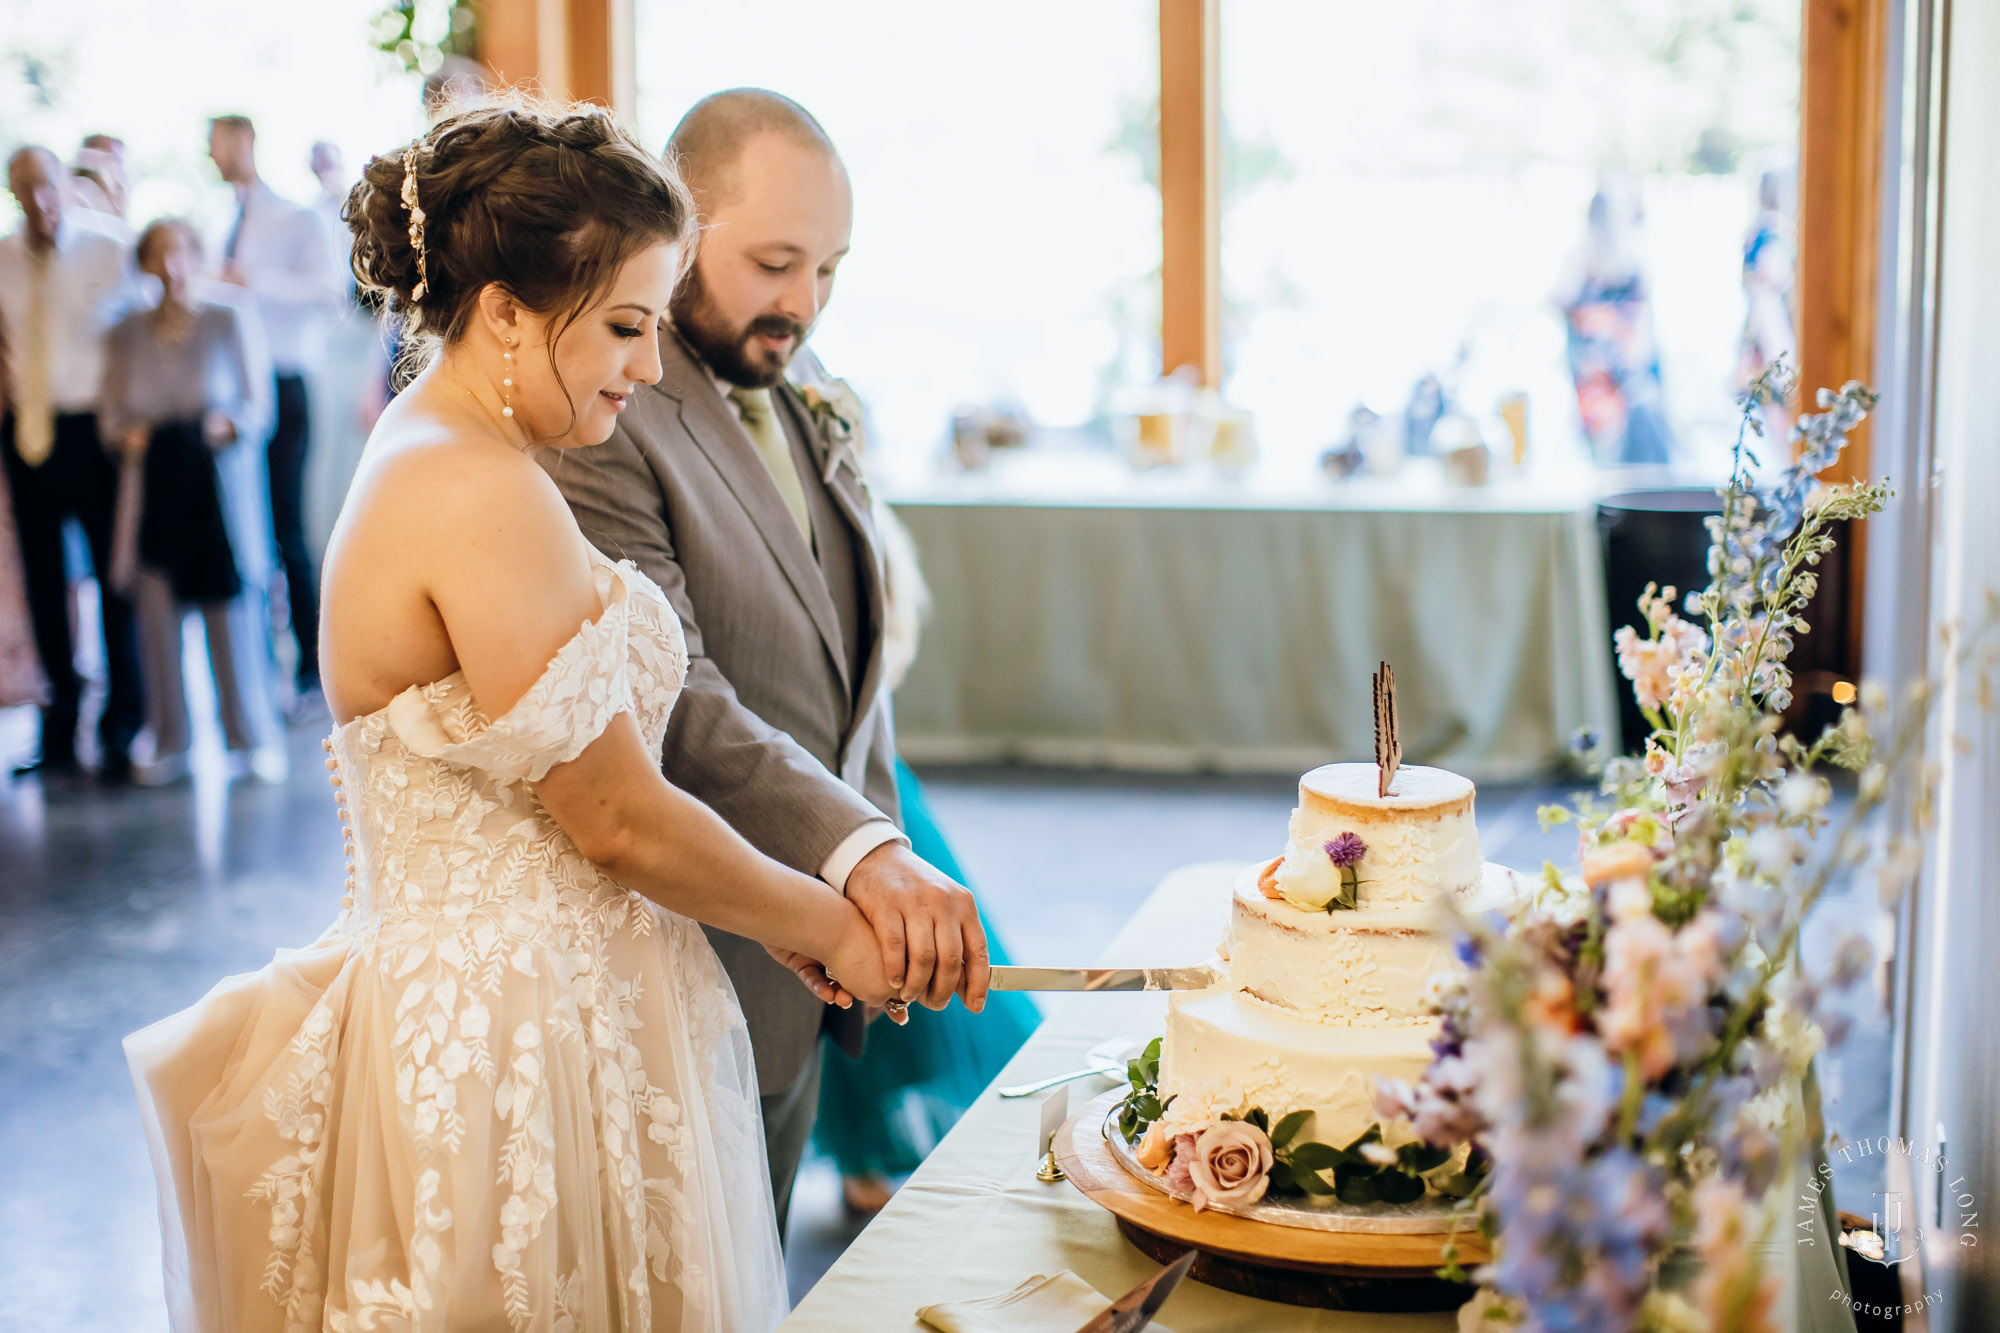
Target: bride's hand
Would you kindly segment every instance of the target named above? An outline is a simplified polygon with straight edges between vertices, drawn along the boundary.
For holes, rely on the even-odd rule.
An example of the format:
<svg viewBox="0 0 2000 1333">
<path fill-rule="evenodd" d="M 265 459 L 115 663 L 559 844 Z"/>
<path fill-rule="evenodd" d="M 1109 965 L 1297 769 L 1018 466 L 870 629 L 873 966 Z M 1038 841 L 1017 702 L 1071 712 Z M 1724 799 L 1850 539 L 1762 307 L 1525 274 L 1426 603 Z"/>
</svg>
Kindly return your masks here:
<svg viewBox="0 0 2000 1333">
<path fill-rule="evenodd" d="M 854 1002 L 852 994 L 829 978 L 822 964 L 806 955 L 768 945 L 765 950 L 778 962 L 794 972 L 808 989 L 823 1002 L 843 1008 L 850 1008 Z"/>
<path fill-rule="evenodd" d="M 824 970 L 837 985 L 870 1007 L 887 1006 L 891 1018 L 899 1024 L 907 1022 L 907 1006 L 889 983 L 886 960 L 875 932 L 858 910 L 853 910 L 829 951 Z"/>
</svg>

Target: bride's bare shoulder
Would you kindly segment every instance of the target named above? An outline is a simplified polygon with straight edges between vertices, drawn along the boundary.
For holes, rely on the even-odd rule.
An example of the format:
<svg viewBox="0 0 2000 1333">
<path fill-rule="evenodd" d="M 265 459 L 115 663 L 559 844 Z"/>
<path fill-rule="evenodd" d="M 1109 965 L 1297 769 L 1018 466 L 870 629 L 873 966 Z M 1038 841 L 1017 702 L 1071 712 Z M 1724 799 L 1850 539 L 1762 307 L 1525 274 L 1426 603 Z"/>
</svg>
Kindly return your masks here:
<svg viewBox="0 0 2000 1333">
<path fill-rule="evenodd" d="M 398 427 L 371 440 L 351 489 L 341 522 L 358 536 L 365 532 L 391 534 L 410 551 L 422 547 L 458 552 L 494 539 L 562 539 L 576 534 L 566 505 L 542 467 L 524 453 L 491 435 L 455 428 L 451 423 L 418 418 L 397 423 Z"/>
</svg>

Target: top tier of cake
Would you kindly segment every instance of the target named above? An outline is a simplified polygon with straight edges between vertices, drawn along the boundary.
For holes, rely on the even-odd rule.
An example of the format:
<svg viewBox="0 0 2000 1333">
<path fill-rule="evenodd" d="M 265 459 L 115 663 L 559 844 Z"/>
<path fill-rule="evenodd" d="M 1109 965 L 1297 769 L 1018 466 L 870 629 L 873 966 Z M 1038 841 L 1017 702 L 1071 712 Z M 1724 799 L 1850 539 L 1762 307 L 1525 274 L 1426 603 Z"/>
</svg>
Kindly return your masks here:
<svg viewBox="0 0 2000 1333">
<path fill-rule="evenodd" d="M 1434 767 L 1398 767 L 1387 796 L 1378 795 L 1378 770 L 1374 764 L 1350 763 L 1322 766 L 1301 778 L 1299 804 L 1291 816 L 1288 850 L 1275 873 L 1275 886 L 1288 903 L 1309 905 L 1326 903 L 1339 891 L 1339 873 L 1326 847 L 1344 833 L 1354 833 L 1367 845 L 1356 867 L 1358 905 L 1363 908 L 1418 910 L 1444 892 L 1471 892 L 1479 883 L 1482 865 L 1474 819 L 1475 785 L 1464 777 Z"/>
</svg>

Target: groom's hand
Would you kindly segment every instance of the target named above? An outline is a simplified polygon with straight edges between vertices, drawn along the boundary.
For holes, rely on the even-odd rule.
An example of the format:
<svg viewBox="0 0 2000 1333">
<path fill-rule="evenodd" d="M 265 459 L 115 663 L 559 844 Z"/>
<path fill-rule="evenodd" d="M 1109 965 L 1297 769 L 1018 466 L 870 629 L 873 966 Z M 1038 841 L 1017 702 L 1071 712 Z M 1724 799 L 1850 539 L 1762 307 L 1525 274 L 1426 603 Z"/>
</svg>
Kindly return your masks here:
<svg viewBox="0 0 2000 1333">
<path fill-rule="evenodd" d="M 956 992 L 973 1012 L 983 1009 L 990 978 L 987 943 L 971 893 L 935 869 L 899 842 L 893 841 L 877 847 L 857 864 L 846 882 L 846 897 L 860 909 L 878 936 L 891 988 L 906 999 L 940 1011 Z"/>
</svg>

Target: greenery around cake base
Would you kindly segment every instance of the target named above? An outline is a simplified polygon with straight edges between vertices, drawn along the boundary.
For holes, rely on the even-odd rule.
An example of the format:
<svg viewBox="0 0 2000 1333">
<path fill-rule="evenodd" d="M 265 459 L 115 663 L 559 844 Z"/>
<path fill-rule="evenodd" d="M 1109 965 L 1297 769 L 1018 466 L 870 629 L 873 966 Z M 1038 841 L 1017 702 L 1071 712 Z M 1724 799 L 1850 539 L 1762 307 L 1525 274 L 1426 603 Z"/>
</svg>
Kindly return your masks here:
<svg viewBox="0 0 2000 1333">
<path fill-rule="evenodd" d="M 1454 1149 L 1414 1141 L 1395 1148 L 1393 1160 L 1376 1160 L 1387 1155 L 1382 1149 L 1383 1129 L 1379 1121 L 1342 1148 L 1300 1137 L 1315 1113 L 1309 1110 L 1294 1111 L 1273 1123 L 1263 1108 L 1253 1107 L 1240 1114 L 1225 1114 L 1219 1119 L 1249 1122 L 1267 1135 L 1272 1147 L 1269 1192 L 1284 1196 L 1333 1198 L 1350 1205 L 1413 1203 L 1428 1191 L 1461 1200 L 1477 1194 L 1486 1177 L 1489 1160 L 1476 1153 L 1456 1171 L 1442 1171 L 1457 1155 Z M 1120 1134 L 1134 1146 L 1163 1117 L 1175 1098 L 1160 1099 L 1158 1088 L 1161 1039 L 1156 1038 L 1128 1066 L 1129 1091 L 1117 1106 Z"/>
</svg>

